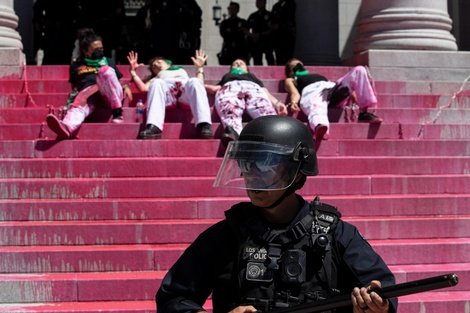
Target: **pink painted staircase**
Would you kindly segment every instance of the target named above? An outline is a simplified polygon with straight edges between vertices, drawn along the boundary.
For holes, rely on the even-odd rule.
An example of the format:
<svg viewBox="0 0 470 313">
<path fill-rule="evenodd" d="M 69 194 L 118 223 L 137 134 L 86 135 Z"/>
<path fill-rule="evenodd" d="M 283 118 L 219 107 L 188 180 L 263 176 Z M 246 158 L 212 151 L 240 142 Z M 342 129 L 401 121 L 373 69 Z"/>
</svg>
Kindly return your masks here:
<svg viewBox="0 0 470 313">
<path fill-rule="evenodd" d="M 243 191 L 212 187 L 224 150 L 218 139 L 223 131 L 218 115 L 213 111 L 215 140 L 197 140 L 190 113 L 182 108 L 168 111 L 162 140 L 136 140 L 140 125 L 134 122 L 135 104 L 140 95 L 134 90 L 134 100 L 124 107 L 125 124 L 106 123 L 111 112 L 102 112 L 83 125 L 76 140 L 58 141 L 43 121 L 50 110 L 57 114 L 66 101 L 69 85 L 67 81 L 68 69 L 64 66 L 28 66 L 21 77 L 7 77 L 0 80 L 0 303 L 0 312 L 155 312 L 154 296 L 165 272 L 193 239 L 202 231 L 223 217 L 223 212 L 233 204 L 246 199 Z M 460 279 L 458 286 L 400 298 L 400 313 L 468 312 L 470 295 L 470 94 L 459 81 L 377 81 L 376 85 L 380 106 L 376 113 L 385 119 L 383 125 L 373 126 L 348 121 L 351 111 L 333 110 L 330 140 L 322 142 L 318 151 L 320 175 L 309 179 L 301 194 L 311 200 L 318 194 L 323 201 L 338 206 L 346 220 L 356 225 L 390 266 L 399 283 L 449 273 L 456 273 Z M 252 71 L 280 98 L 284 99 L 281 67 L 252 67 Z M 228 69 L 224 67 L 213 66 L 206 69 L 206 80 L 214 84 Z M 314 70 L 334 79 L 347 71 L 348 67 L 321 67 Z M 128 80 L 127 67 L 121 68 Z"/>
</svg>

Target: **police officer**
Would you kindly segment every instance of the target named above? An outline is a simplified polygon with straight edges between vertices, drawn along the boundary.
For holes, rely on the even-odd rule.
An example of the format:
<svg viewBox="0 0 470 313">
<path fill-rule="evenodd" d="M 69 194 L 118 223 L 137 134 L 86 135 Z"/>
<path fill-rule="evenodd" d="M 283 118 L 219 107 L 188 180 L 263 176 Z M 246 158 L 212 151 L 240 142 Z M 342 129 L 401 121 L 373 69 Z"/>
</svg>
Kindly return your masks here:
<svg viewBox="0 0 470 313">
<path fill-rule="evenodd" d="M 377 293 L 367 291 L 396 283 L 394 276 L 381 258 L 353 225 L 341 220 L 341 215 L 334 207 L 321 203 L 318 198 L 309 203 L 296 193 L 304 184 L 309 176 L 315 176 L 318 172 L 314 142 L 308 127 L 300 121 L 288 116 L 271 115 L 253 119 L 243 129 L 238 140 L 229 143 L 214 185 L 215 187 L 245 188 L 250 201 L 237 204 L 225 213 L 225 219 L 212 226 L 198 236 L 166 274 L 156 295 L 157 312 L 205 312 L 203 305 L 211 294 L 213 313 L 268 311 L 334 297 L 343 294 L 351 295 L 352 306 L 338 309 L 334 312 L 365 313 L 396 313 L 398 304 L 397 300 L 382 299 Z"/>
<path fill-rule="evenodd" d="M 257 11 L 250 14 L 247 20 L 247 27 L 250 32 L 248 32 L 251 55 L 252 56 L 254 65 L 263 65 L 263 54 L 265 55 L 267 64 L 270 65 L 275 65 L 274 54 L 272 39 L 271 29 L 269 25 L 271 13 L 266 10 L 266 0 L 256 0 Z"/>
<path fill-rule="evenodd" d="M 223 45 L 222 50 L 218 55 L 220 65 L 230 65 L 235 59 L 240 58 L 248 61 L 248 48 L 246 36 L 247 31 L 246 24 L 247 20 L 237 17 L 241 6 L 236 2 L 230 2 L 228 8 L 229 17 L 221 22 L 219 32 L 223 39 Z"/>
</svg>

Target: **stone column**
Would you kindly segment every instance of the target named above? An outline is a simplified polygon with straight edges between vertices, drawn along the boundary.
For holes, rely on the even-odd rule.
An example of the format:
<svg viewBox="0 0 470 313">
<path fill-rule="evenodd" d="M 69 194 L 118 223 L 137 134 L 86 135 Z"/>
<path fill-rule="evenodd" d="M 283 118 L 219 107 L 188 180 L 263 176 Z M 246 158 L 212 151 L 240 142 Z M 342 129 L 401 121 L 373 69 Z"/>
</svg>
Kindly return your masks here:
<svg viewBox="0 0 470 313">
<path fill-rule="evenodd" d="M 452 25 L 452 21 L 449 16 L 447 8 L 447 0 L 389 0 L 385 1 L 371 0 L 362 0 L 362 4 L 358 26 L 358 37 L 355 42 L 354 50 L 354 54 L 359 54 L 364 51 L 373 49 L 392 50 L 430 50 L 453 51 L 457 50 L 456 40 L 450 32 Z"/>
<path fill-rule="evenodd" d="M 13 7 L 13 0 L 0 0 L 0 48 L 15 48 L 22 49 L 23 47 L 20 36 L 16 30 L 18 23 L 18 17 L 15 13 Z"/>
<path fill-rule="evenodd" d="M 15 29 L 18 27 L 18 18 L 13 9 L 13 0 L 0 0 L 0 77 L 19 73 L 19 67 L 24 61 L 24 57 L 22 53 L 23 46 L 21 41 L 21 37 Z"/>
<path fill-rule="evenodd" d="M 296 0 L 296 42 L 294 56 L 302 60 L 305 65 L 340 65 L 341 61 L 339 55 L 339 43 L 338 0 Z"/>
</svg>

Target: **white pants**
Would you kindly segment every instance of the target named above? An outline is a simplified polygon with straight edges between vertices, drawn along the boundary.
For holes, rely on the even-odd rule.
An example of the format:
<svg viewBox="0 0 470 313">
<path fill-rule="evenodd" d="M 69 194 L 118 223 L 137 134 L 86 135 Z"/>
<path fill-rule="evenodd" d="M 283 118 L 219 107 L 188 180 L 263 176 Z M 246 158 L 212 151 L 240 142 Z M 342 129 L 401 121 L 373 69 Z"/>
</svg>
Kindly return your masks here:
<svg viewBox="0 0 470 313">
<path fill-rule="evenodd" d="M 250 117 L 254 119 L 261 116 L 270 115 L 276 115 L 277 113 L 263 89 L 256 83 L 249 81 L 239 81 L 234 81 L 228 82 L 215 94 L 215 101 L 214 105 L 224 127 L 228 126 L 232 127 L 239 135 L 243 127 L 242 122 L 243 113 L 246 110 Z"/>
<path fill-rule="evenodd" d="M 146 124 L 152 124 L 163 130 L 166 108 L 174 108 L 178 104 L 185 106 L 189 106 L 195 121 L 195 125 L 202 123 L 206 123 L 211 124 L 211 117 L 210 108 L 205 88 L 202 82 L 196 78 L 183 79 L 179 78 L 168 78 L 166 79 L 154 78 L 150 84 L 147 99 L 147 119 Z"/>
<path fill-rule="evenodd" d="M 97 84 L 88 87 L 79 92 L 70 108 L 62 121 L 68 128 L 72 132 L 78 129 L 83 122 L 96 108 L 96 106 L 100 106 L 110 107 L 111 109 L 122 108 L 123 92 L 122 87 L 113 68 L 108 66 L 102 66 L 99 70 L 96 76 L 96 80 Z"/>
<path fill-rule="evenodd" d="M 327 81 L 322 81 L 311 84 L 307 86 L 303 89 L 300 104 L 301 109 L 308 118 L 309 126 L 314 130 L 317 125 L 321 124 L 328 127 L 327 133 L 329 133 L 328 106 L 327 91 L 338 83 L 339 89 L 343 87 L 348 88 L 349 92 L 355 92 L 359 107 L 362 109 L 369 107 L 376 107 L 377 103 L 376 95 L 368 76 L 367 70 L 362 66 L 356 66 L 349 72 L 335 82 Z"/>
</svg>

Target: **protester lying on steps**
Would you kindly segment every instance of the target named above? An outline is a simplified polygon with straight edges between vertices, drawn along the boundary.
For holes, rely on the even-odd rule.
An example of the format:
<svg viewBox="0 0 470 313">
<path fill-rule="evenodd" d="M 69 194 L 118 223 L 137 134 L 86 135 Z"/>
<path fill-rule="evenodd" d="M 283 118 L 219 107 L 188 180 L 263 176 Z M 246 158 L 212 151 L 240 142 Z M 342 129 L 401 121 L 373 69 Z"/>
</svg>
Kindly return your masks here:
<svg viewBox="0 0 470 313">
<path fill-rule="evenodd" d="M 241 59 L 237 59 L 232 62 L 229 72 L 225 74 L 217 85 L 205 85 L 208 93 L 215 94 L 215 100 L 214 105 L 220 117 L 224 130 L 222 137 L 222 142 L 225 146 L 231 141 L 236 140 L 243 127 L 242 122 L 242 118 L 245 110 L 251 118 L 255 118 L 267 115 L 287 115 L 286 105 L 272 95 L 264 85 L 249 69 L 245 61 Z"/>
<path fill-rule="evenodd" d="M 149 61 L 149 65 L 150 75 L 142 79 L 136 74 L 136 69 L 144 64 L 138 63 L 138 54 L 132 51 L 128 54 L 128 60 L 130 65 L 129 70 L 136 87 L 141 92 L 147 93 L 147 112 L 146 129 L 139 133 L 139 139 L 161 139 L 164 124 L 165 110 L 179 105 L 189 107 L 196 123 L 198 137 L 202 139 L 209 139 L 214 137 L 211 128 L 211 113 L 206 91 L 204 87 L 204 65 L 207 59 L 206 53 L 202 50 L 197 50 L 195 56 L 191 58 L 196 69 L 196 77 L 190 78 L 184 68 L 180 66 L 174 66 L 171 61 L 161 57 L 155 57 Z"/>
<path fill-rule="evenodd" d="M 299 112 L 301 109 L 308 118 L 309 125 L 314 132 L 316 141 L 325 140 L 329 139 L 329 131 L 328 108 L 340 106 L 344 104 L 346 99 L 354 92 L 360 112 L 358 118 L 358 122 L 375 123 L 381 123 L 382 119 L 370 112 L 368 112 L 368 108 L 375 108 L 377 105 L 377 98 L 366 68 L 362 66 L 357 66 L 335 82 L 329 80 L 325 77 L 319 74 L 312 74 L 307 71 L 300 60 L 293 58 L 286 63 L 285 68 L 285 90 L 289 94 L 290 100 L 288 106 L 292 112 Z"/>
</svg>

